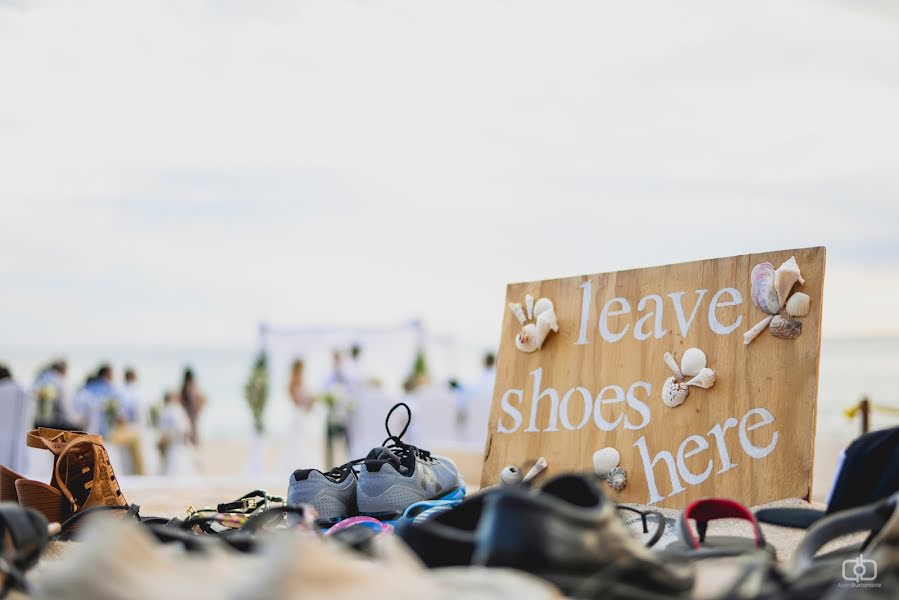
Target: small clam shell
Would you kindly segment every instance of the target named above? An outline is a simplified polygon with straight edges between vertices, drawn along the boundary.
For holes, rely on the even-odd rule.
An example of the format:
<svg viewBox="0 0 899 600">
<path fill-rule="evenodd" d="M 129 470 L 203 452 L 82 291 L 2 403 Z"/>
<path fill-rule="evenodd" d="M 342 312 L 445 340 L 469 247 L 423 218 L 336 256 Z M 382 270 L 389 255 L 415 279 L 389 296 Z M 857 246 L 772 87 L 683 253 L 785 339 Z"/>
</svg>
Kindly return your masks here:
<svg viewBox="0 0 899 600">
<path fill-rule="evenodd" d="M 786 303 L 790 291 L 796 282 L 803 284 L 804 280 L 801 275 L 800 270 L 795 258 L 791 256 L 792 257 L 779 266 L 775 273 L 774 280 L 774 287 L 778 297 L 779 305 L 782 308 Z"/>
<path fill-rule="evenodd" d="M 515 485 L 522 482 L 523 476 L 520 469 L 513 465 L 509 465 L 502 469 L 500 476 L 501 482 L 505 485 Z"/>
<path fill-rule="evenodd" d="M 678 406 L 684 402 L 689 392 L 689 387 L 685 384 L 676 382 L 674 377 L 669 377 L 664 383 L 662 391 L 662 400 L 665 405 L 669 407 L 674 407 Z"/>
<path fill-rule="evenodd" d="M 677 381 L 681 381 L 684 377 L 678 364 L 675 358 L 670 352 L 666 352 L 663 357 L 666 364 L 671 370 L 674 374 Z"/>
<path fill-rule="evenodd" d="M 780 305 L 776 289 L 774 284 L 775 280 L 775 271 L 771 263 L 766 262 L 758 264 L 754 267 L 751 273 L 751 295 L 753 303 L 761 310 L 768 314 L 774 315 L 778 313 L 780 309 Z"/>
<path fill-rule="evenodd" d="M 607 485 L 614 490 L 619 492 L 625 488 L 627 484 L 627 472 L 623 467 L 617 466 L 611 469 L 607 477 Z"/>
<path fill-rule="evenodd" d="M 801 321 L 790 319 L 786 319 L 777 314 L 772 320 L 769 326 L 772 335 L 779 338 L 786 339 L 794 339 L 801 335 L 802 325 Z"/>
<path fill-rule="evenodd" d="M 707 366 L 707 359 L 705 354 L 700 348 L 689 348 L 684 353 L 681 360 L 680 370 L 685 377 L 692 377 L 698 375 L 701 370 Z"/>
<path fill-rule="evenodd" d="M 744 345 L 747 345 L 753 341 L 760 333 L 766 329 L 774 317 L 773 315 L 769 315 L 746 332 L 744 334 Z"/>
<path fill-rule="evenodd" d="M 703 368 L 697 375 L 685 383 L 684 385 L 700 387 L 706 389 L 711 388 L 714 384 L 716 380 L 716 375 L 715 371 L 709 368 Z"/>
<path fill-rule="evenodd" d="M 593 455 L 593 460 L 594 470 L 597 475 L 601 477 L 606 477 L 613 468 L 617 467 L 620 463 L 620 453 L 614 448 L 609 447 L 596 451 Z"/>
<path fill-rule="evenodd" d="M 787 300 L 786 307 L 786 312 L 789 316 L 796 317 L 802 317 L 808 314 L 810 307 L 810 297 L 806 294 L 802 292 L 796 292 Z"/>
</svg>

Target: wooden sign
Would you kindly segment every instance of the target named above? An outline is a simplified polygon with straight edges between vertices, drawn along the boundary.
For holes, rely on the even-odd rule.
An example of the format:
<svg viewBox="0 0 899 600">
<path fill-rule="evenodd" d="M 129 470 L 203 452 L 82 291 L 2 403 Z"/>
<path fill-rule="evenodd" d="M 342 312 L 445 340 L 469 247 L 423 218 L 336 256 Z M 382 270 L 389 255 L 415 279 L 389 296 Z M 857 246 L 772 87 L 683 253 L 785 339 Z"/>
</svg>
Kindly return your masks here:
<svg viewBox="0 0 899 600">
<path fill-rule="evenodd" d="M 628 481 L 623 491 L 607 490 L 613 500 L 681 508 L 700 497 L 729 497 L 751 506 L 786 497 L 810 497 L 816 411 L 825 248 L 818 247 L 756 254 L 625 271 L 507 285 L 507 297 L 481 486 L 498 483 L 503 466 L 514 464 L 526 470 L 542 455 L 549 464 L 542 478 L 569 471 L 593 471 L 593 453 L 608 446 L 617 450 Z M 772 271 L 794 256 L 805 283 L 797 282 L 783 300 L 769 288 Z M 700 348 L 707 358 L 703 377 L 676 377 L 663 356 L 670 352 L 679 371 L 686 349 Z M 751 275 L 756 264 L 772 263 L 756 271 L 758 300 L 773 316 L 774 331 L 763 322 L 757 337 L 745 345 L 744 333 L 769 316 L 753 302 Z M 550 300 L 559 326 L 555 333 L 535 314 L 534 305 L 548 306 Z M 522 317 L 538 321 L 518 339 Z M 793 314 L 800 314 L 806 299 L 797 292 L 808 295 L 808 314 L 792 317 L 787 314 L 786 299 Z M 673 407 L 663 403 L 663 390 L 675 404 L 686 388 L 684 403 Z M 781 288 L 788 279 L 789 264 L 776 275 Z M 708 389 L 698 386 L 713 377 L 715 383 Z M 522 310 L 507 307 L 520 302 Z M 697 373 L 697 363 L 686 369 Z"/>
</svg>

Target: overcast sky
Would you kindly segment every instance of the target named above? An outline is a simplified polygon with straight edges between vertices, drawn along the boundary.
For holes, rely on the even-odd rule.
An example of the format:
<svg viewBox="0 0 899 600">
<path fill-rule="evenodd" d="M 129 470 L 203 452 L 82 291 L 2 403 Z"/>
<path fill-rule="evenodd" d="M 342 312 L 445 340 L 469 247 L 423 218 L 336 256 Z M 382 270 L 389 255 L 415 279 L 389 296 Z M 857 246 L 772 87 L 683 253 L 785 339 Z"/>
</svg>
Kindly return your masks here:
<svg viewBox="0 0 899 600">
<path fill-rule="evenodd" d="M 434 330 L 484 344 L 495 343 L 502 315 L 505 283 L 809 245 L 828 246 L 824 335 L 899 334 L 899 12 L 891 2 L 447 2 L 107 1 L 0 1 L 0 335 L 4 344 L 49 347 L 77 344 L 189 344 L 250 343 L 260 319 L 287 325 L 384 324 L 419 316 Z"/>
</svg>

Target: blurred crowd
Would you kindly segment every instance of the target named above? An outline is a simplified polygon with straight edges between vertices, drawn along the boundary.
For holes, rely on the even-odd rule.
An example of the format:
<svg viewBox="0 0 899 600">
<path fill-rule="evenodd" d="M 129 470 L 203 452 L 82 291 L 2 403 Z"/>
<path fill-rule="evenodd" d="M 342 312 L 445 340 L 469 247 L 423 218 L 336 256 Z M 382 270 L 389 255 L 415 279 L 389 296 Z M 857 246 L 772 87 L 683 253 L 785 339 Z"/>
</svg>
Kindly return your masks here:
<svg viewBox="0 0 899 600">
<path fill-rule="evenodd" d="M 121 449 L 125 472 L 140 475 L 154 472 L 168 474 L 180 468 L 175 462 L 180 449 L 199 444 L 198 418 L 207 402 L 191 368 L 185 368 L 179 389 L 166 392 L 161 401 L 153 401 L 143 394 L 137 369 L 125 367 L 118 382 L 112 365 L 104 363 L 88 374 L 83 383 L 72 394 L 67 380 L 69 369 L 66 360 L 56 359 L 40 369 L 30 385 L 16 380 L 8 368 L 0 364 L 0 409 L 3 445 L 0 449 L 0 462 L 22 471 L 27 470 L 27 458 L 22 443 L 22 432 L 35 427 L 88 431 L 102 435 L 108 443 Z"/>
</svg>

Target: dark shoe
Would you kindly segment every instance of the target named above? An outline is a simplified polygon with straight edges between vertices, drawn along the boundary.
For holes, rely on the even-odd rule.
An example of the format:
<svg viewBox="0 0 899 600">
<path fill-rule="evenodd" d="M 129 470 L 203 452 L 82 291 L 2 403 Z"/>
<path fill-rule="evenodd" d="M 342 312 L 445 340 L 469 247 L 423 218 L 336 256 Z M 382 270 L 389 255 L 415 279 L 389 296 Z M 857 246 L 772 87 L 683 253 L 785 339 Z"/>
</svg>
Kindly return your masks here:
<svg viewBox="0 0 899 600">
<path fill-rule="evenodd" d="M 48 524 L 45 518 L 37 511 L 10 503 L 0 503 L 0 597 L 5 597 L 6 593 L 13 589 L 27 593 L 29 588 L 23 574 L 36 564 L 48 541 Z"/>
<path fill-rule="evenodd" d="M 617 513 L 615 504 L 607 500 L 592 476 L 563 475 L 550 481 L 538 492 L 516 487 L 502 489 L 485 497 L 483 513 L 477 531 L 473 564 L 520 569 L 541 577 L 555 584 L 567 595 L 578 597 L 626 598 L 666 598 L 689 595 L 693 582 L 692 568 L 688 563 L 662 559 L 633 539 Z"/>
<path fill-rule="evenodd" d="M 419 557 L 429 567 L 470 566 L 475 547 L 475 533 L 481 518 L 485 497 L 495 494 L 497 490 L 473 495 L 452 509 L 420 522 L 410 523 L 397 529 L 397 534 Z"/>
</svg>

